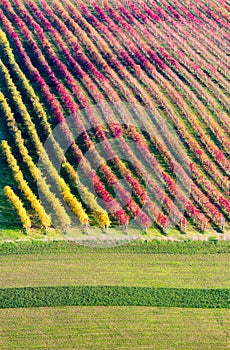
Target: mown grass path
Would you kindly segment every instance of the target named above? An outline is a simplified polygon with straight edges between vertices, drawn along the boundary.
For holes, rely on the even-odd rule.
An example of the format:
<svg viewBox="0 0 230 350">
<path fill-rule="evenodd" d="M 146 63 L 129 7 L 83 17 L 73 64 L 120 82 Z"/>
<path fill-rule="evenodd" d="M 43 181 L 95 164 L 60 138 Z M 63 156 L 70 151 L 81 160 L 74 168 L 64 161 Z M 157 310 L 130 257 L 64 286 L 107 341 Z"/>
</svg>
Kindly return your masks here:
<svg viewBox="0 0 230 350">
<path fill-rule="evenodd" d="M 182 288 L 228 288 L 230 284 L 229 269 L 230 271 L 230 263 L 229 254 L 211 254 L 207 255 L 203 254 L 192 255 L 180 254 L 146 254 L 113 252 L 95 251 L 83 250 L 75 253 L 39 254 L 29 254 L 0 256 L 0 288 L 13 287 L 42 286 L 94 285 L 141 286 L 149 287 Z"/>
</svg>

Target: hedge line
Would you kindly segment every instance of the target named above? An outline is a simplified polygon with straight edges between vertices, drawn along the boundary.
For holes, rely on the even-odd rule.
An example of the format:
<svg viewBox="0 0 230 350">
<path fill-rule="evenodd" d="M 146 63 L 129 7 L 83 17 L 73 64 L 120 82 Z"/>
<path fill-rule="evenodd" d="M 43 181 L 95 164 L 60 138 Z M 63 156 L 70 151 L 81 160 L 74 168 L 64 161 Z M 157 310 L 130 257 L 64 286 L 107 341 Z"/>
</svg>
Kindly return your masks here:
<svg viewBox="0 0 230 350">
<path fill-rule="evenodd" d="M 170 254 L 219 254 L 230 253 L 230 241 L 182 241 L 178 242 L 162 241 L 154 240 L 150 242 L 140 241 L 133 242 L 127 245 L 108 248 L 92 248 L 85 246 L 81 246 L 69 241 L 47 241 L 49 242 L 35 241 L 13 242 L 0 243 L 0 255 L 17 254 L 41 254 L 64 253 L 72 253 L 81 251 L 84 252 L 90 251 L 94 252 L 96 251 L 111 252 L 132 253 Z"/>
<path fill-rule="evenodd" d="M 71 286 L 67 287 L 38 287 L 12 288 L 0 289 L 0 308 L 38 307 L 65 306 L 97 306 L 101 305 L 106 306 L 151 306 L 168 307 L 211 308 L 230 308 L 230 289 L 188 289 L 166 288 L 133 287 L 119 286 Z"/>
</svg>

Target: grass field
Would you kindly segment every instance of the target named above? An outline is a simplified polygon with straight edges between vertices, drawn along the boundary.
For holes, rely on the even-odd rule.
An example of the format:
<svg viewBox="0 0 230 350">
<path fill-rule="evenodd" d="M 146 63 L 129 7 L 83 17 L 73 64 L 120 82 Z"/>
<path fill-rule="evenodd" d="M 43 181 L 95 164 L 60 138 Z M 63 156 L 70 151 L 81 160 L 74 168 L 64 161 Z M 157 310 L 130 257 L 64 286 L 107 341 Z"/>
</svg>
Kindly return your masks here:
<svg viewBox="0 0 230 350">
<path fill-rule="evenodd" d="M 125 245 L 119 245 L 115 247 L 100 248 L 96 247 L 92 248 L 87 246 L 77 245 L 76 243 L 68 241 L 41 241 L 37 240 L 8 242 L 0 243 L 0 255 L 21 254 L 53 254 L 87 252 L 95 253 L 96 252 L 110 253 L 114 252 L 117 253 L 160 254 L 176 254 L 195 255 L 204 254 L 202 255 L 211 254 L 230 254 L 230 241 L 219 241 L 215 239 L 211 241 L 193 241 L 184 239 L 186 240 L 180 241 L 156 240 L 149 241 L 145 240 L 135 241 Z"/>
<path fill-rule="evenodd" d="M 207 309 L 193 309 L 142 307 L 57 307 L 52 308 L 8 309 L 0 310 L 0 344 L 2 350 L 23 349 L 66 349 L 126 349 L 187 350 L 201 350 L 229 350 L 229 331 L 230 325 L 229 310 Z"/>
<path fill-rule="evenodd" d="M 0 246 L 0 290 L 1 305 L 0 314 L 0 350 L 27 349 L 60 349 L 64 350 L 73 349 L 77 350 L 90 349 L 116 349 L 199 350 L 225 350 L 229 348 L 229 333 L 230 321 L 229 316 L 228 291 L 222 290 L 229 287 L 229 242 L 160 242 L 142 243 L 103 249 L 78 246 L 67 242 L 20 242 L 16 243 L 5 243 Z M 49 307 L 29 307 L 32 305 L 49 305 Z M 61 288 L 61 286 L 76 286 L 72 288 Z M 150 306 L 128 306 L 126 305 L 152 305 Z M 153 287 L 152 291 L 142 287 Z M 29 286 L 38 288 L 24 288 Z M 6 289 L 15 287 L 20 289 Z M 156 289 L 162 287 L 166 290 Z M 26 308 L 17 307 L 22 305 Z"/>
<path fill-rule="evenodd" d="M 164 254 L 130 253 L 95 251 L 89 251 L 83 249 L 76 253 L 28 254 L 0 256 L 0 288 L 13 287 L 40 286 L 92 285 L 144 286 L 153 287 L 196 288 L 228 288 L 230 283 L 229 271 L 230 269 L 230 263 L 229 254 L 199 254 L 195 255 L 177 254 Z"/>
</svg>

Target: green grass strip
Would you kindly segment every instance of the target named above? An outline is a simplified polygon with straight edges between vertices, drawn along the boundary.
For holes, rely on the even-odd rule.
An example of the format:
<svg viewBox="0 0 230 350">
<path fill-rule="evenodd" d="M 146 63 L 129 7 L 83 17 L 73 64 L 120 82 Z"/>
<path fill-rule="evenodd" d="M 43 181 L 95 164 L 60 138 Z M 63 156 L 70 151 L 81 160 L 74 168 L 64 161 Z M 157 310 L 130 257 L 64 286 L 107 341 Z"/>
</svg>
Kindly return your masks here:
<svg viewBox="0 0 230 350">
<path fill-rule="evenodd" d="M 111 252 L 131 253 L 168 254 L 176 254 L 174 253 L 183 254 L 226 254 L 230 253 L 230 241 L 182 241 L 178 242 L 162 241 L 153 240 L 149 242 L 141 241 L 133 242 L 127 245 L 108 248 L 102 248 L 82 246 L 72 242 L 59 241 L 49 242 L 36 241 L 26 242 L 0 242 L 0 255 L 19 254 L 34 254 L 32 253 L 41 254 L 64 253 L 73 253 L 81 251 L 90 252 L 101 251 L 110 253 Z"/>
<path fill-rule="evenodd" d="M 129 287 L 123 286 L 70 286 L 68 287 L 40 287 L 10 288 L 0 289 L 0 308 L 38 307 L 65 306 L 148 306 L 173 307 L 206 308 L 230 308 L 230 289 L 190 289 L 168 288 Z"/>
</svg>

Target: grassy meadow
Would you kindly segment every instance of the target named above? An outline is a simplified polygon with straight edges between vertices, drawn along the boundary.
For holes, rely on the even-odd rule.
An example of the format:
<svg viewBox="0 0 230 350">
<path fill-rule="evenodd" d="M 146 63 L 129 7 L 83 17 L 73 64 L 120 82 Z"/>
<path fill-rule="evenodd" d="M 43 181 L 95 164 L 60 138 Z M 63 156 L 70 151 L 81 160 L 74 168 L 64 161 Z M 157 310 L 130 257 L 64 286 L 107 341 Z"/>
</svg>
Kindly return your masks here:
<svg viewBox="0 0 230 350">
<path fill-rule="evenodd" d="M 153 307 L 91 307 L 65 307 L 4 309 L 0 310 L 1 325 L 0 330 L 0 342 L 2 350 L 21 349 L 35 350 L 42 349 L 48 350 L 55 349 L 69 350 L 76 349 L 82 350 L 91 349 L 126 349 L 185 350 L 227 350 L 229 346 L 229 331 L 230 325 L 229 310 L 219 309 L 160 308 Z"/>
<path fill-rule="evenodd" d="M 30 254 L 14 254 L 6 256 L 0 255 L 0 288 L 26 287 L 29 286 L 41 286 L 102 285 L 155 287 L 176 288 L 228 288 L 230 280 L 229 274 L 230 268 L 230 263 L 229 254 L 223 254 L 217 255 L 209 254 L 205 255 L 199 254 L 195 255 L 181 254 L 153 254 L 143 253 L 139 254 L 134 252 L 126 253 L 110 251 L 112 252 L 96 251 L 86 251 L 82 250 L 76 253 Z"/>
</svg>

